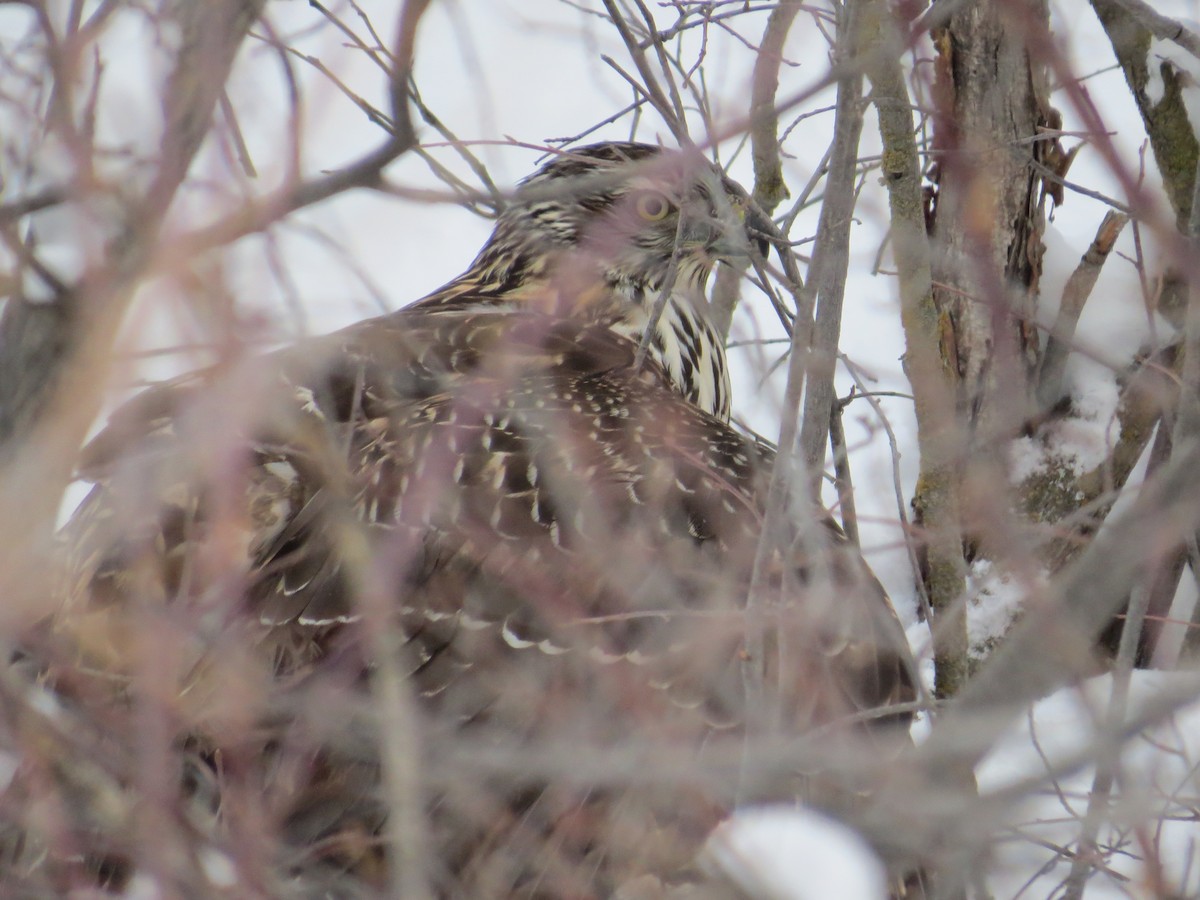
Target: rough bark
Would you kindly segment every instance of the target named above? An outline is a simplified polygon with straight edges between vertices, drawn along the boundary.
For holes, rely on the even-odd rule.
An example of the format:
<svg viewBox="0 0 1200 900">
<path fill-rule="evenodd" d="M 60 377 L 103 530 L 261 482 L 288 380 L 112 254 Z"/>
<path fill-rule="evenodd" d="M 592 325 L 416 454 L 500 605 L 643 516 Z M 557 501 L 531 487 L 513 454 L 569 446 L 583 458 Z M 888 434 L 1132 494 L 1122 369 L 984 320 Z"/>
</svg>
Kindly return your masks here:
<svg viewBox="0 0 1200 900">
<path fill-rule="evenodd" d="M 1151 51 L 1153 38 L 1173 40 L 1194 53 L 1196 48 L 1196 35 L 1160 16 L 1144 4 L 1124 0 L 1092 0 L 1092 5 L 1107 34 L 1141 116 L 1178 228 L 1194 247 L 1200 227 L 1195 203 L 1200 145 L 1195 134 L 1200 123 L 1190 122 L 1182 94 L 1191 77 L 1177 70 L 1169 61 L 1153 58 Z M 1192 441 L 1198 425 L 1192 400 L 1200 391 L 1200 369 L 1195 360 L 1200 342 L 1196 309 L 1196 271 L 1185 271 L 1194 267 L 1194 254 L 1183 250 L 1181 244 L 1158 298 L 1157 311 L 1184 333 L 1182 353 L 1171 350 L 1171 371 L 1184 390 L 1158 391 L 1164 398 L 1136 412 L 1143 438 L 1139 452 L 1160 422 L 1164 425 L 1174 418 L 1173 435 L 1158 438 L 1166 453 L 1173 453 Z M 1155 623 L 1168 608 L 1183 570 L 1183 562 L 1190 554 L 1186 546 L 1177 547 L 1154 586 L 1150 622 L 1139 648 L 1138 665 L 1150 663 L 1158 630 Z M 1119 619 L 1111 623 L 1106 633 L 1106 646 L 1115 647 L 1121 624 Z M 1153 98 L 1148 90 L 1153 76 L 1161 78 L 1161 95 Z"/>
<path fill-rule="evenodd" d="M 985 2 L 960 5 L 935 38 L 939 50 L 936 121 L 937 202 L 934 217 L 935 254 L 933 268 L 936 306 L 948 320 L 950 352 L 961 382 L 959 407 L 975 438 L 1004 432 L 1027 415 L 1032 373 L 1037 361 L 1037 339 L 1028 323 L 1034 309 L 1041 262 L 1043 219 L 1039 204 L 1040 181 L 1032 164 L 1040 160 L 1038 129 L 1050 122 L 1042 64 L 1031 57 L 1023 38 L 1022 17 L 1044 25 L 1048 17 L 1045 3 L 1035 0 L 1026 4 Z"/>
<path fill-rule="evenodd" d="M 902 322 L 906 339 L 905 368 L 913 387 L 921 467 L 916 495 L 921 498 L 927 569 L 926 585 L 933 621 L 938 694 L 953 694 L 965 677 L 966 645 L 965 621 L 960 605 L 964 584 L 956 459 L 962 439 L 954 412 L 956 375 L 941 352 L 944 321 L 934 302 L 929 241 L 925 233 L 924 203 L 911 103 L 898 60 L 891 16 L 883 4 L 871 3 L 868 44 L 876 50 L 869 56 L 867 73 L 877 111 L 883 147 L 882 169 L 889 196 L 893 244 L 899 278 Z"/>
<path fill-rule="evenodd" d="M 958 491 L 970 486 L 970 508 L 997 506 L 977 495 L 981 486 L 1003 484 L 1003 467 L 996 455 L 998 434 L 1012 434 L 1033 407 L 1033 377 L 1038 363 L 1038 341 L 1031 324 L 1041 266 L 1043 216 L 1035 165 L 1048 150 L 1034 138 L 1050 118 L 1041 63 L 1032 56 L 1025 42 L 1026 27 L 1044 27 L 1048 13 L 1042 1 L 1025 4 L 985 2 L 956 6 L 934 38 L 939 52 L 935 88 L 935 130 L 932 281 L 939 353 L 955 384 L 956 415 L 964 430 L 957 459 L 944 460 L 948 470 L 936 478 L 921 476 L 913 503 L 918 521 L 926 526 L 947 501 L 948 483 L 959 482 Z M 949 559 L 935 561 L 931 554 L 928 570 L 931 601 L 943 620 L 944 670 L 938 669 L 938 692 L 944 696 L 957 692 L 968 674 L 965 612 L 962 595 L 950 598 L 941 584 Z M 978 538 L 968 533 L 969 545 Z"/>
<path fill-rule="evenodd" d="M 1092 0 L 1092 6 L 1107 33 L 1128 85 L 1143 119 L 1157 165 L 1164 178 L 1164 186 L 1181 231 L 1185 227 L 1191 214 L 1193 178 L 1200 149 L 1193 126 L 1200 123 L 1189 123 L 1182 95 L 1188 78 L 1166 61 L 1155 61 L 1148 58 L 1153 35 L 1116 0 Z M 1152 64 L 1157 66 L 1163 87 L 1162 95 L 1155 103 L 1147 93 Z"/>
</svg>

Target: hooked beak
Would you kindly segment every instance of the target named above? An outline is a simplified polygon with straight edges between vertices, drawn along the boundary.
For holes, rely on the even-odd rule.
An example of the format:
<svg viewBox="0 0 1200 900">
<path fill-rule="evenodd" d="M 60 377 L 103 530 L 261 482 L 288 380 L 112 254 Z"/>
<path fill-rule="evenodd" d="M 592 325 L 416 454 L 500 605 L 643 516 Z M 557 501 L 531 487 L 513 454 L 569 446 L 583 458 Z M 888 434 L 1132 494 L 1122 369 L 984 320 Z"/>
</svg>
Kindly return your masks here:
<svg viewBox="0 0 1200 900">
<path fill-rule="evenodd" d="M 772 238 L 777 232 L 776 226 L 748 197 L 743 208 L 744 216 L 744 225 L 746 233 L 755 246 L 760 256 L 766 258 L 770 251 L 772 244 Z"/>
<path fill-rule="evenodd" d="M 744 268 L 752 262 L 751 243 L 762 257 L 766 256 L 779 232 L 773 222 L 758 209 L 744 189 L 734 181 L 710 169 L 703 176 L 706 198 L 693 208 L 693 215 L 686 215 L 681 224 L 682 229 L 680 237 L 684 249 L 701 251 L 713 259 L 722 261 L 738 268 Z"/>
<path fill-rule="evenodd" d="M 702 249 L 714 258 L 740 268 L 747 266 L 752 262 L 751 243 L 762 257 L 766 256 L 771 246 L 771 237 L 775 232 L 775 225 L 757 211 L 747 198 L 735 197 L 730 200 L 726 214 L 717 218 L 706 216 L 686 224 L 682 236 L 685 248 Z"/>
</svg>

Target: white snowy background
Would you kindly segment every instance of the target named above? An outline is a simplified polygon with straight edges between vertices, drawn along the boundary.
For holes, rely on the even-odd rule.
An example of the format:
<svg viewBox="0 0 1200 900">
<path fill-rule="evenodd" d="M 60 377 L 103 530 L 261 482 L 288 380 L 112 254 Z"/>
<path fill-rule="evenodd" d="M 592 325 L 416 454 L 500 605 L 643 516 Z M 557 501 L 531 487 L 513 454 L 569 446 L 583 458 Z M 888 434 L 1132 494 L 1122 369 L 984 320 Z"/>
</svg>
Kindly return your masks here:
<svg viewBox="0 0 1200 900">
<path fill-rule="evenodd" d="M 393 193 L 355 191 L 297 214 L 265 236 L 243 239 L 224 262 L 248 340 L 272 343 L 327 330 L 413 301 L 462 270 L 490 231 L 490 223 L 457 204 L 423 161 L 410 153 L 386 172 Z M 601 56 L 628 63 L 615 30 L 598 16 L 599 0 L 438 0 L 424 18 L 418 41 L 416 81 L 427 106 L 483 161 L 502 190 L 535 167 L 539 151 L 514 147 L 511 139 L 533 145 L 582 132 L 631 101 L 630 89 Z M 1111 437 L 1117 393 L 1113 372 L 1153 338 L 1167 340 L 1172 328 L 1147 318 L 1143 284 L 1133 268 L 1133 229 L 1125 230 L 1081 320 L 1077 339 L 1089 352 L 1073 354 L 1067 374 L 1081 417 L 1067 420 L 1046 444 L 1024 440 L 1012 449 L 1014 472 L 1030 473 L 1051 453 L 1087 469 L 1101 458 Z M 1126 879 L 1093 880 L 1087 897 L 1152 896 L 1152 880 L 1140 859 L 1156 846 L 1166 880 L 1184 895 L 1200 893 L 1194 771 L 1200 760 L 1200 710 L 1190 710 L 1128 747 L 1125 785 L 1152 784 L 1179 802 L 1157 835 L 1129 837 L 1138 847 L 1112 864 Z M 265 194 L 281 182 L 291 136 L 277 50 L 252 40 L 231 83 L 230 97 L 256 170 L 253 180 L 210 147 L 195 166 L 196 179 L 174 211 L 174 227 L 188 230 L 231 210 L 248 194 Z M 877 390 L 906 393 L 897 294 L 885 243 L 887 195 L 869 175 L 857 206 L 841 348 Z M 846 421 L 865 554 L 891 594 L 920 654 L 928 655 L 925 625 L 916 622 L 912 572 L 902 544 L 889 440 L 876 414 L 862 401 L 850 405 Z M 162 119 L 153 90 L 167 56 L 147 21 L 124 15 L 106 38 L 105 100 L 97 112 L 102 142 L 151 157 L 156 149 Z M 750 184 L 750 162 L 738 136 L 747 109 L 753 52 L 767 18 L 764 10 L 730 19 L 740 38 L 716 23 L 686 34 L 683 59 L 694 62 L 704 41 L 704 83 L 711 96 L 712 134 L 697 114 L 689 121 L 697 144 L 715 143 L 734 176 Z M 1051 897 L 1068 863 L 1041 868 L 1076 837 L 1091 775 L 1085 768 L 1030 805 L 998 853 L 989 883 L 996 897 Z M 980 789 L 987 794 L 1094 740 L 1107 688 L 1101 681 L 1048 698 L 979 768 Z M 1106 38 L 1085 0 L 1052 3 L 1053 28 L 1075 75 L 1082 76 L 1125 165 L 1136 173 L 1145 132 Z M 759 873 L 764 897 L 834 897 L 776 870 L 809 844 L 842 847 L 819 820 L 751 810 L 713 839 Z M 330 80 L 298 57 L 291 58 L 305 102 L 302 128 L 303 172 L 310 173 L 345 165 L 382 140 L 382 133 Z M 306 3 L 274 0 L 269 21 L 290 47 L 320 60 L 350 90 L 386 110 L 382 71 Z M 1094 236 L 1106 206 L 1070 191 L 1049 230 L 1041 289 L 1043 322 L 1052 322 L 1063 284 Z M 783 373 L 761 380 L 781 351 L 779 344 L 733 348 L 736 416 L 770 438 L 777 430 Z M 145 285 L 124 337 L 129 350 L 193 341 L 205 335 L 173 285 L 163 280 Z M 783 143 L 788 186 L 799 194 L 831 139 L 833 90 L 824 87 L 782 116 L 783 127 L 807 113 Z M 974 644 L 999 635 L 1018 607 L 1025 585 L 982 564 L 972 571 L 971 626 Z M 828 42 L 812 15 L 802 11 L 789 36 L 779 98 L 799 96 L 828 75 Z M 68 209 L 32 217 L 48 260 L 68 279 L 83 263 L 87 219 Z M 911 497 L 918 463 L 911 403 L 900 397 L 880 401 L 898 443 L 901 495 Z M 1093 146 L 1083 146 L 1068 178 L 1112 198 L 1127 200 L 1120 180 Z M 782 336 L 769 306 L 748 288 L 733 327 L 733 341 Z M 671 144 L 669 133 L 649 110 L 636 122 L 628 115 L 590 134 L 586 140 L 635 138 Z M 5 173 L 0 202 L 55 180 L 58 148 L 46 143 L 35 171 Z M 203 364 L 205 351 L 184 349 L 127 372 L 130 382 Z M 439 160 L 476 187 L 479 183 L 433 129 L 419 124 L 419 137 Z M 360 6 L 389 41 L 396 0 L 362 0 Z M 28 10 L 3 4 L 0 8 L 0 42 L 28 29 Z M 1068 133 L 1085 130 L 1073 105 L 1059 92 L 1054 98 Z M 1140 673 L 1132 702 L 1157 690 L 1173 675 Z M 832 849 L 821 855 L 830 867 L 861 871 L 851 850 Z M 1157 2 L 1159 13 L 1200 20 L 1196 2 Z M 814 233 L 818 206 L 800 212 L 793 238 Z M 879 883 L 868 878 L 836 897 L 879 897 Z M 861 153 L 879 152 L 873 113 L 868 109 Z M 360 19 L 346 4 L 331 0 L 329 8 L 360 31 Z M 931 52 L 923 46 L 907 62 L 928 77 Z M 1183 67 L 1197 64 L 1169 44 L 1155 50 Z M 114 156 L 112 179 L 137 178 L 126 159 Z M 1144 182 L 1154 195 L 1160 180 L 1147 151 Z M 1175 615 L 1186 620 L 1194 597 L 1185 587 Z M 1146 257 L 1155 260 L 1154 227 L 1142 231 Z M 841 366 L 837 386 L 844 395 L 854 382 Z M 663 28 L 675 22 L 673 11 L 656 7 Z M 21 128 L 8 114 L 0 110 L 0 127 Z M 1164 199 L 1157 220 L 1170 221 Z M 114 385 L 114 400 L 130 387 Z"/>
</svg>

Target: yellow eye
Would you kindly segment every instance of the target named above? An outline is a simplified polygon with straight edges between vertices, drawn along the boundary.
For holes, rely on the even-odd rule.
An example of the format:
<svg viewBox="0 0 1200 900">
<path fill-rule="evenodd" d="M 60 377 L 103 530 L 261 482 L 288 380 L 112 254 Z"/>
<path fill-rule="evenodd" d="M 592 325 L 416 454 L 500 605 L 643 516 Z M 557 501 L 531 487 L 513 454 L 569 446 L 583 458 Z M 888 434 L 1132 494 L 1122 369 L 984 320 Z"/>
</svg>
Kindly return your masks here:
<svg viewBox="0 0 1200 900">
<path fill-rule="evenodd" d="M 648 192 L 640 195 L 636 198 L 636 208 L 638 215 L 646 221 L 655 222 L 663 220 L 669 213 L 671 209 L 671 202 L 664 196 L 657 193 Z"/>
</svg>

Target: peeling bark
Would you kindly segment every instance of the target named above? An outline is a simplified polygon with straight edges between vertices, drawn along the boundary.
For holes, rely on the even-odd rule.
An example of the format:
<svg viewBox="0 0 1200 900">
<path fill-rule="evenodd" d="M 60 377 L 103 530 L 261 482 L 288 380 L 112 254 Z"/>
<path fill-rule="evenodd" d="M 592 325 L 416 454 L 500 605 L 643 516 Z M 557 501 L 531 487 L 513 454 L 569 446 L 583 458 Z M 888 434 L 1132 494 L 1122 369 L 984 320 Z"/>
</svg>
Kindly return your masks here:
<svg viewBox="0 0 1200 900">
<path fill-rule="evenodd" d="M 1039 0 L 1024 4 L 984 2 L 957 6 L 934 38 L 939 54 L 936 64 L 933 181 L 937 184 L 931 212 L 933 245 L 932 280 L 938 353 L 953 385 L 955 413 L 960 430 L 954 453 L 936 470 L 923 471 L 913 501 L 918 520 L 929 529 L 949 505 L 961 504 L 965 484 L 999 484 L 1005 479 L 995 435 L 1014 433 L 1034 408 L 1034 377 L 1038 364 L 1038 339 L 1031 326 L 1040 276 L 1044 220 L 1040 181 L 1033 164 L 1046 158 L 1054 145 L 1035 140 L 1039 128 L 1052 120 L 1041 62 L 1033 58 L 1023 39 L 1028 26 L 1045 27 L 1047 7 Z M 934 634 L 939 646 L 937 686 L 940 697 L 957 693 L 968 677 L 968 643 L 963 585 L 964 547 L 930 547 L 926 576 L 933 609 L 941 621 Z M 966 534 L 969 549 L 979 538 Z"/>
<path fill-rule="evenodd" d="M 1025 15 L 1046 22 L 1046 4 L 1036 0 L 1026 5 L 989 2 L 966 4 L 956 10 L 936 40 L 939 48 L 936 176 L 938 191 L 934 223 L 935 256 L 933 266 L 936 305 L 948 318 L 960 387 L 959 408 L 973 436 L 1003 433 L 1027 416 L 1031 407 L 1032 376 L 1037 366 L 1037 338 L 1028 325 L 1034 311 L 1040 270 L 1044 222 L 1039 195 L 1040 180 L 1031 164 L 1044 156 L 1035 136 L 1051 120 L 1041 62 L 1031 59 L 1014 18 Z M 972 450 L 985 449 L 972 440 Z"/>
</svg>

